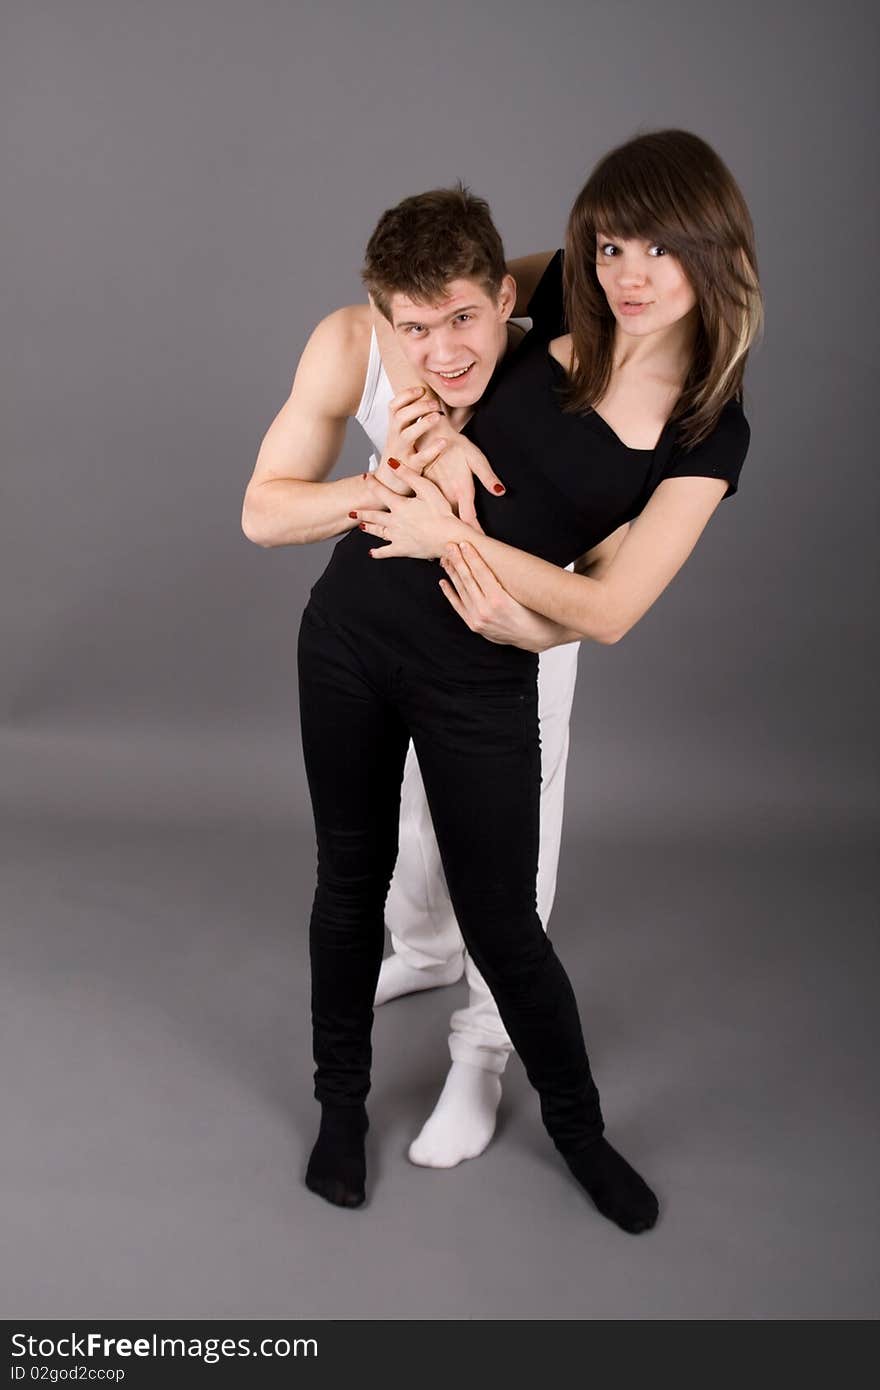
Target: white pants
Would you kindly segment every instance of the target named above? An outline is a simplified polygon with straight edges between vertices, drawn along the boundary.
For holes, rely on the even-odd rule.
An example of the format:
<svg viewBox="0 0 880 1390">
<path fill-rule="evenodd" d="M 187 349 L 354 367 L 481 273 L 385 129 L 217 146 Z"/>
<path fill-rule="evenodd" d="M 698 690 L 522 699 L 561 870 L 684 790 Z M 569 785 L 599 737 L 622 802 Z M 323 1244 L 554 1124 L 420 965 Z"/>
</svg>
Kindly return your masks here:
<svg viewBox="0 0 880 1390">
<path fill-rule="evenodd" d="M 513 1049 L 489 989 L 465 949 L 450 900 L 417 759 L 411 744 L 405 765 L 401 805 L 399 854 L 386 905 L 385 918 L 395 950 L 409 967 L 417 969 L 450 962 L 463 955 L 469 994 L 468 1006 L 452 1014 L 449 1044 L 452 1058 L 501 1074 Z M 565 777 L 569 743 L 569 722 L 576 680 L 579 643 L 571 643 L 540 653 L 538 683 L 542 778 L 540 809 L 539 863 L 536 889 L 538 914 L 546 932 L 555 894 L 563 815 Z"/>
</svg>

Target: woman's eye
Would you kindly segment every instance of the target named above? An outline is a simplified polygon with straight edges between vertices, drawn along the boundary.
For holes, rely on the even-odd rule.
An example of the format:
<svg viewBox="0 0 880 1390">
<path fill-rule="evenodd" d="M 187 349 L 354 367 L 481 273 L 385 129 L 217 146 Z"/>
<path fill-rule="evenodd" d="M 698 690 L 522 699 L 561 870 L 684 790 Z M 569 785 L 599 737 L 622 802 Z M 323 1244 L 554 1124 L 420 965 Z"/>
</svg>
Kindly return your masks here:
<svg viewBox="0 0 880 1390">
<path fill-rule="evenodd" d="M 649 255 L 662 256 L 667 254 L 666 248 L 659 244 L 654 244 L 649 249 Z"/>
<path fill-rule="evenodd" d="M 616 252 L 617 248 L 611 243 L 604 243 L 599 246 L 600 255 L 607 256 L 613 256 Z"/>
</svg>

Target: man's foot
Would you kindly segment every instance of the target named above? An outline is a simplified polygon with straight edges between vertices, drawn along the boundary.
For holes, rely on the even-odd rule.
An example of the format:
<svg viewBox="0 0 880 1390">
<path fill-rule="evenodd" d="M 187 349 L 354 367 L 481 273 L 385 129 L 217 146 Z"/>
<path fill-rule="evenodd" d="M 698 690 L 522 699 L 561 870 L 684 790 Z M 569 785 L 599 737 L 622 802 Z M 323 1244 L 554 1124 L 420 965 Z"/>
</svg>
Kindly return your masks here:
<svg viewBox="0 0 880 1390">
<path fill-rule="evenodd" d="M 423 990 L 450 985 L 462 977 L 464 967 L 463 954 L 457 954 L 451 961 L 433 966 L 414 968 L 408 965 L 395 953 L 382 961 L 373 1007 L 378 1007 L 394 998 Z"/>
<path fill-rule="evenodd" d="M 563 1156 L 578 1183 L 585 1189 L 600 1213 L 629 1233 L 640 1233 L 653 1227 L 658 1217 L 659 1205 L 656 1196 L 641 1177 L 617 1151 L 603 1138 L 599 1138 L 586 1149 L 572 1156 Z"/>
<path fill-rule="evenodd" d="M 500 1077 L 495 1073 L 470 1064 L 454 1061 L 436 1106 L 418 1136 L 409 1147 L 408 1156 L 415 1165 L 437 1168 L 450 1168 L 483 1152 L 492 1138 L 496 1123 L 496 1114 L 502 1092 Z"/>
<path fill-rule="evenodd" d="M 364 1137 L 368 1128 L 368 1120 L 364 1106 L 345 1107 L 324 1105 L 318 1138 L 310 1156 L 305 1179 L 308 1188 L 334 1205 L 352 1208 L 361 1206 L 365 1200 L 365 1179 L 366 1171 Z"/>
</svg>

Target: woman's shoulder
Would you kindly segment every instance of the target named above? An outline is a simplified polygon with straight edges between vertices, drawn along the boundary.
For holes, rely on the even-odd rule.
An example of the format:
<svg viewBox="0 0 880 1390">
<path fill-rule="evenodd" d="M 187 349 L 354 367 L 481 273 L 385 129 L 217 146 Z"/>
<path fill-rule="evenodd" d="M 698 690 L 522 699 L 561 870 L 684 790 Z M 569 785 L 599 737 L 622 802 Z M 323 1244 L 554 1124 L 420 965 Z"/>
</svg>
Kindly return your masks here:
<svg viewBox="0 0 880 1390">
<path fill-rule="evenodd" d="M 552 339 L 547 343 L 546 348 L 550 356 L 567 372 L 571 367 L 573 342 L 571 333 L 566 333 Z"/>
<path fill-rule="evenodd" d="M 713 429 L 706 439 L 747 446 L 750 438 L 750 427 L 741 399 L 732 398 L 723 405 Z"/>
<path fill-rule="evenodd" d="M 750 427 L 740 398 L 731 398 L 721 408 L 711 428 L 697 443 L 689 446 L 685 441 L 687 437 L 686 427 L 694 417 L 694 411 L 690 410 L 678 418 L 673 417 L 669 423 L 676 453 L 711 452 L 730 447 L 747 447 L 750 437 Z"/>
<path fill-rule="evenodd" d="M 671 448 L 661 476 L 667 478 L 690 476 L 707 476 L 727 479 L 729 486 L 725 496 L 732 496 L 737 490 L 739 476 L 749 447 L 750 429 L 740 400 L 732 399 L 723 406 L 711 431 L 702 439 L 691 446 L 682 446 L 674 430 Z"/>
</svg>

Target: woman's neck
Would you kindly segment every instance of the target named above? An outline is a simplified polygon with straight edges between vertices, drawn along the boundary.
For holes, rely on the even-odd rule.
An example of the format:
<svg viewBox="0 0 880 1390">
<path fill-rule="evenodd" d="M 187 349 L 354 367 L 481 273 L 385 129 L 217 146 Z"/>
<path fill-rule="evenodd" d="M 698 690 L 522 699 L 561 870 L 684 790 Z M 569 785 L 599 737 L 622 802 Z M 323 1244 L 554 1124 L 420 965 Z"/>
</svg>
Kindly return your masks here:
<svg viewBox="0 0 880 1390">
<path fill-rule="evenodd" d="M 619 371 L 644 373 L 683 385 L 689 373 L 695 348 L 698 326 L 698 312 L 696 309 L 665 330 L 641 338 L 623 333 L 618 325 L 616 329 L 613 350 L 613 371 L 616 376 Z"/>
</svg>

